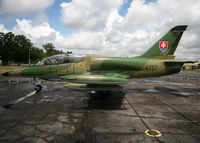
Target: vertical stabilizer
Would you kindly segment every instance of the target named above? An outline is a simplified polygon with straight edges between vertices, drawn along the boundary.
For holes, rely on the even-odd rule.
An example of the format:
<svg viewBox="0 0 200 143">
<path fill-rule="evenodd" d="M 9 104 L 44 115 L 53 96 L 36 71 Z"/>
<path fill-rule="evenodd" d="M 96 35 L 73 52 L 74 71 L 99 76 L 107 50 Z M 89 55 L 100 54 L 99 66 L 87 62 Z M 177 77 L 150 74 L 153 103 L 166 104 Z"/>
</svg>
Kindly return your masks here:
<svg viewBox="0 0 200 143">
<path fill-rule="evenodd" d="M 186 30 L 187 26 L 188 25 L 178 25 L 180 26 L 176 26 L 169 31 L 159 40 L 149 49 L 143 54 L 140 56 L 138 57 L 145 58 L 154 58 L 152 57 L 160 56 L 173 55 L 176 49 L 181 38 L 184 31 Z"/>
</svg>

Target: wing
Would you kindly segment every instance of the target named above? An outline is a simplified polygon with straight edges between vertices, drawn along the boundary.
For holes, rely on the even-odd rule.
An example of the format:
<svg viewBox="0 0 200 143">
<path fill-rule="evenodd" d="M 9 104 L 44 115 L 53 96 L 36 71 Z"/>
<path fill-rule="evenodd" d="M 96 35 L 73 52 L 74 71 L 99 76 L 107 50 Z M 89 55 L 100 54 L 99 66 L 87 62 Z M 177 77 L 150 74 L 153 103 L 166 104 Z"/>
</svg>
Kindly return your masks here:
<svg viewBox="0 0 200 143">
<path fill-rule="evenodd" d="M 62 80 L 67 81 L 73 83 L 80 83 L 92 85 L 92 84 L 97 85 L 116 85 L 126 83 L 132 82 L 126 78 L 130 77 L 128 76 L 123 74 L 115 73 L 100 73 L 96 74 L 90 73 L 84 73 L 86 74 L 75 75 L 71 75 L 61 76 Z"/>
<path fill-rule="evenodd" d="M 98 84 L 100 85 L 91 84 L 75 83 L 67 83 L 69 84 L 65 84 L 64 87 L 71 90 L 75 90 L 88 91 L 119 91 L 124 87 L 122 87 L 119 85 L 104 85 Z"/>
</svg>

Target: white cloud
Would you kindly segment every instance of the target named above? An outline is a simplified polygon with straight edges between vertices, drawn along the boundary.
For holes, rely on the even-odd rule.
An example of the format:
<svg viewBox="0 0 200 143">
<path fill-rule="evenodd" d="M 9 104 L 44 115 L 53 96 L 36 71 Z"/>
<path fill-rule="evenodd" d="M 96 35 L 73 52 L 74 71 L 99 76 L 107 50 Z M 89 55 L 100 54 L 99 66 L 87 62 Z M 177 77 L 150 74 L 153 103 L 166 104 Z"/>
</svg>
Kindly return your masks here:
<svg viewBox="0 0 200 143">
<path fill-rule="evenodd" d="M 136 56 L 141 54 L 154 44 L 159 38 L 175 25 L 184 24 L 188 24 L 189 26 L 185 33 L 184 33 L 176 52 L 177 59 L 200 59 L 199 55 L 200 55 L 199 45 L 200 41 L 200 22 L 198 19 L 200 16 L 200 5 L 198 0 L 193 0 L 189 1 L 185 0 L 178 1 L 174 0 L 159 0 L 155 3 L 145 4 L 143 0 L 134 0 L 131 5 L 126 16 L 125 17 L 119 16 L 118 9 L 122 1 L 118 1 L 114 4 L 107 1 L 93 1 L 95 2 L 87 1 L 79 1 L 75 0 L 70 3 L 62 3 L 62 20 L 68 28 L 81 29 L 81 30 L 66 37 L 62 36 L 59 32 L 52 28 L 48 23 L 48 19 L 43 21 L 41 17 L 46 17 L 42 14 L 36 18 L 40 22 L 35 22 L 35 20 L 18 19 L 16 20 L 17 24 L 11 31 L 12 31 L 18 34 L 25 34 L 36 46 L 40 47 L 48 42 L 52 42 L 59 50 L 68 51 L 72 51 L 76 53 L 84 54 L 89 53 L 106 55 L 111 56 Z M 3 29 L 5 30 L 4 26 L 0 25 L 0 30 Z"/>
<path fill-rule="evenodd" d="M 136 46 L 141 47 L 145 42 L 141 43 L 136 39 L 142 39 L 148 35 L 137 34 L 139 33 L 143 33 L 139 31 L 138 33 L 134 34 L 125 33 L 119 30 L 118 24 L 116 26 L 112 26 L 117 23 L 120 24 L 122 20 L 122 17 L 118 15 L 117 10 L 113 10 L 109 17 L 113 17 L 108 19 L 106 23 L 106 27 L 103 31 L 95 32 L 79 31 L 81 32 L 74 33 L 67 37 L 62 36 L 60 33 L 55 30 L 46 22 L 35 25 L 33 20 L 20 19 L 16 19 L 17 25 L 11 31 L 17 34 L 23 34 L 33 42 L 35 46 L 42 48 L 42 45 L 48 42 L 52 42 L 59 50 L 68 51 L 72 51 L 79 54 L 84 53 L 84 54 L 88 53 L 108 55 L 117 56 L 123 56 L 134 55 L 138 54 L 138 50 L 136 50 Z"/>
<path fill-rule="evenodd" d="M 0 32 L 2 32 L 7 33 L 8 31 L 4 26 L 3 24 L 0 24 Z"/>
<path fill-rule="evenodd" d="M 0 4 L 1 5 L 0 8 L 0 14 L 1 14 L 7 13 L 19 16 L 22 16 L 37 12 L 41 12 L 45 10 L 48 7 L 54 3 L 54 0 L 2 0 Z"/>
<path fill-rule="evenodd" d="M 174 0 L 159 0 L 156 2 L 147 4 L 146 5 L 144 0 L 133 0 L 133 1 L 129 9 L 127 14 L 124 18 L 123 25 L 124 23 L 123 28 L 126 30 L 131 30 L 135 29 L 137 31 L 141 29 L 145 30 L 149 36 L 149 31 L 153 31 L 157 33 L 157 36 L 153 37 L 151 37 L 153 42 L 149 42 L 152 44 L 157 38 L 162 36 L 165 32 L 171 28 L 176 25 L 184 24 L 188 25 L 188 28 L 184 34 L 181 40 L 178 48 L 175 54 L 176 54 L 178 59 L 185 59 L 183 58 L 195 59 L 195 58 L 199 59 L 200 51 L 197 50 L 200 37 L 200 28 L 199 30 L 200 22 L 199 18 L 200 16 L 200 1 L 198 0 L 182 0 L 178 1 Z M 146 39 L 148 41 L 150 37 Z"/>
<path fill-rule="evenodd" d="M 50 26 L 47 22 L 43 22 L 36 25 L 34 21 L 24 19 L 20 20 L 21 19 L 16 19 L 17 25 L 11 31 L 17 34 L 23 34 L 27 36 L 27 38 L 31 39 L 31 40 L 34 44 L 34 45 L 39 47 L 42 48 L 42 45 L 47 43 L 48 42 L 52 42 L 54 43 L 63 37 L 61 35 L 60 33 L 56 31 L 52 28 Z"/>
<path fill-rule="evenodd" d="M 149 36 L 154 35 L 155 35 L 155 32 L 151 32 L 150 34 L 145 31 L 140 30 L 135 33 L 127 33 L 122 30 L 123 18 L 118 14 L 118 10 L 117 9 L 113 9 L 110 13 L 105 24 L 105 28 L 101 31 L 81 31 L 77 33 L 75 33 L 70 36 L 64 38 L 59 41 L 58 47 L 62 48 L 64 50 L 70 50 L 75 52 L 76 53 L 90 53 L 106 55 L 111 56 L 135 56 L 142 52 L 144 50 L 140 48 L 137 47 L 144 47 L 148 45 L 149 41 L 149 40 L 141 42 L 140 40 L 144 40 L 148 38 Z"/>
<path fill-rule="evenodd" d="M 61 5 L 62 8 L 61 13 L 61 19 L 67 28 L 77 29 L 96 30 L 100 29 L 105 27 L 105 23 L 107 20 L 107 18 L 112 10 L 112 9 L 116 9 L 120 7 L 123 1 L 124 0 L 86 0 L 88 1 L 82 0 L 73 0 L 72 2 L 68 3 L 63 2 Z"/>
<path fill-rule="evenodd" d="M 200 53 L 197 49 L 200 37 L 200 28 L 199 30 L 200 23 L 199 19 L 200 15 L 200 0 L 190 0 L 192 1 L 184 0 L 179 1 L 173 0 L 159 0 L 155 2 L 146 4 L 144 0 L 133 0 L 131 5 L 126 16 L 122 18 L 117 12 L 121 5 L 121 1 L 119 1 L 113 5 L 112 4 L 108 4 L 104 1 L 98 2 L 100 3 L 89 1 L 76 1 L 76 0 L 69 3 L 62 3 L 61 19 L 67 28 L 77 29 L 81 29 L 84 31 L 73 34 L 73 39 L 71 36 L 66 38 L 67 42 L 76 38 L 76 45 L 81 45 L 81 47 L 92 47 L 93 43 L 93 48 L 88 48 L 92 52 L 98 49 L 94 47 L 101 47 L 101 50 L 95 51 L 103 54 L 124 56 L 140 54 L 149 48 L 155 42 L 166 32 L 174 26 L 176 25 L 185 24 L 189 25 L 188 29 L 184 34 L 182 38 L 176 53 L 178 59 L 183 59 L 185 56 L 189 59 L 199 58 L 198 55 Z M 102 43 L 91 42 L 91 40 L 96 40 L 97 39 Z M 84 34 L 90 38 L 84 40 Z M 88 46 L 88 39 L 92 39 L 89 41 L 91 46 Z M 81 49 L 80 46 L 73 48 L 76 49 Z M 124 31 L 134 31 L 132 32 L 126 32 Z M 77 40 L 78 39 L 83 39 L 81 40 Z"/>
<path fill-rule="evenodd" d="M 200 1 L 198 0 L 189 0 L 191 1 L 186 0 L 182 0 L 178 1 L 174 0 L 158 0 L 157 2 L 153 3 L 145 4 L 145 0 L 134 0 L 132 3 L 124 20 L 124 28 L 126 29 L 147 28 L 147 26 L 161 28 L 167 25 L 173 26 L 177 24 L 199 25 L 199 21 L 200 13 L 199 8 L 200 10 Z"/>
</svg>

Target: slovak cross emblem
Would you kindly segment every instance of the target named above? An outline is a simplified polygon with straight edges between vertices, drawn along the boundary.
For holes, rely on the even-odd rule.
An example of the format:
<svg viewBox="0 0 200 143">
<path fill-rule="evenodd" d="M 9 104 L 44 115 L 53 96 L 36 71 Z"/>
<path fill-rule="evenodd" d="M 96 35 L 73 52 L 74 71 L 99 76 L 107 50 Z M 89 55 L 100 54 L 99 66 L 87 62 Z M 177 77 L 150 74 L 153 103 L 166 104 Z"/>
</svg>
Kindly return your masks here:
<svg viewBox="0 0 200 143">
<path fill-rule="evenodd" d="M 160 41 L 159 43 L 159 47 L 162 52 L 165 52 L 168 48 L 168 42 L 166 41 Z"/>
</svg>

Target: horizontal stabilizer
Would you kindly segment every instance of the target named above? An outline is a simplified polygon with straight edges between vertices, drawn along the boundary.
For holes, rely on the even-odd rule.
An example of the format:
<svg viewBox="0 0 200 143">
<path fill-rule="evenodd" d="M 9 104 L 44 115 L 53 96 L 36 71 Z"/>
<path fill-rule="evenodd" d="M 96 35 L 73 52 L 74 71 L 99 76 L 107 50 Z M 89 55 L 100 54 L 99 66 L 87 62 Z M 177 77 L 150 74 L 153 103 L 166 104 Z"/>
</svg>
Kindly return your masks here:
<svg viewBox="0 0 200 143">
<path fill-rule="evenodd" d="M 184 63 L 185 62 L 179 61 L 168 61 L 164 62 L 167 67 L 177 67 L 181 68 Z"/>
<path fill-rule="evenodd" d="M 163 63 L 167 63 L 171 64 L 169 63 L 173 64 L 178 63 L 176 64 L 181 64 L 190 63 L 194 63 L 198 61 L 166 61 Z"/>
<path fill-rule="evenodd" d="M 198 61 L 180 61 L 178 62 L 183 62 L 184 64 L 187 63 L 194 63 Z"/>
</svg>

